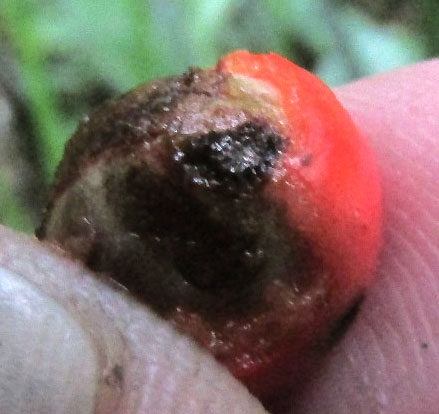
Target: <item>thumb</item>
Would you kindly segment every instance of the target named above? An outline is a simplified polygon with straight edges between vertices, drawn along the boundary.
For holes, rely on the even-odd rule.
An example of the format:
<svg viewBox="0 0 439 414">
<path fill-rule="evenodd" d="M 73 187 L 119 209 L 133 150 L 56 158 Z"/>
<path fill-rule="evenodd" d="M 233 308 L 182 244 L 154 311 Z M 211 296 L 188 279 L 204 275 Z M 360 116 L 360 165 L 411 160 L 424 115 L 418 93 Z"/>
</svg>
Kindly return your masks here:
<svg viewBox="0 0 439 414">
<path fill-rule="evenodd" d="M 174 332 L 170 325 L 162 321 L 142 306 L 131 300 L 120 288 L 104 284 L 82 267 L 48 249 L 36 241 L 0 226 L 0 412 L 11 414 L 35 413 L 48 414 L 84 414 L 190 413 L 244 413 L 261 414 L 265 412 L 259 403 L 219 365 L 188 339 Z"/>
</svg>

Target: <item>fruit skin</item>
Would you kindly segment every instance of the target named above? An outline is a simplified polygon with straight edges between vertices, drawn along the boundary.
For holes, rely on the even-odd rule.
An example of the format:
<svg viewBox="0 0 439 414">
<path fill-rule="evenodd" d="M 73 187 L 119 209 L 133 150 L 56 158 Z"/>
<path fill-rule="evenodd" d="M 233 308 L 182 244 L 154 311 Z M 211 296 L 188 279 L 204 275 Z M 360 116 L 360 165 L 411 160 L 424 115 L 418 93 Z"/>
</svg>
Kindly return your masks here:
<svg viewBox="0 0 439 414">
<path fill-rule="evenodd" d="M 381 223 L 381 189 L 377 169 L 372 152 L 367 142 L 355 126 L 349 115 L 326 85 L 313 75 L 282 57 L 272 53 L 265 55 L 253 55 L 246 51 L 238 51 L 223 58 L 218 65 L 218 71 L 247 76 L 267 82 L 279 92 L 289 128 L 290 139 L 293 144 L 289 148 L 294 154 L 285 154 L 284 166 L 287 179 L 271 189 L 272 195 L 288 202 L 290 218 L 299 229 L 309 236 L 321 254 L 336 271 L 333 283 L 344 292 L 337 293 L 338 298 L 351 297 L 350 289 L 369 285 L 372 279 L 380 245 Z"/>
<path fill-rule="evenodd" d="M 255 55 L 245 51 L 237 51 L 221 59 L 218 65 L 218 71 L 254 78 L 266 82 L 278 91 L 287 120 L 289 140 L 294 144 L 288 147 L 284 159 L 285 179 L 280 180 L 268 189 L 272 198 L 284 201 L 288 205 L 287 213 L 294 227 L 298 229 L 309 239 L 330 277 L 330 292 L 324 315 L 314 328 L 325 330 L 324 324 L 341 316 L 373 281 L 381 240 L 381 190 L 378 172 L 371 149 L 363 136 L 358 130 L 347 112 L 338 101 L 332 91 L 315 76 L 277 54 Z M 300 361 L 303 349 L 294 356 L 287 350 L 270 368 L 280 380 L 282 370 L 297 357 Z M 272 375 L 268 369 L 262 381 L 254 383 L 253 387 L 263 392 Z"/>
<path fill-rule="evenodd" d="M 284 163 L 287 178 L 270 189 L 272 196 L 286 201 L 290 207 L 288 211 L 291 219 L 299 229 L 309 236 L 325 261 L 335 270 L 332 282 L 337 290 L 337 300 L 343 303 L 352 296 L 350 291 L 362 286 L 367 287 L 372 280 L 380 245 L 381 223 L 381 189 L 377 169 L 371 149 L 333 93 L 318 78 L 280 56 L 274 54 L 262 55 L 253 55 L 245 51 L 239 51 L 225 57 L 219 62 L 218 70 L 251 77 L 267 82 L 279 91 L 289 127 L 290 140 L 294 143 L 289 147 L 294 154 L 285 154 Z"/>
<path fill-rule="evenodd" d="M 255 55 L 239 50 L 221 59 L 216 68 L 191 71 L 181 77 L 160 80 L 140 87 L 107 104 L 82 124 L 68 145 L 38 237 L 63 248 L 95 270 L 110 275 L 177 327 L 205 347 L 256 395 L 265 400 L 300 383 L 325 349 L 338 326 L 357 304 L 372 281 L 380 243 L 381 223 L 381 195 L 377 169 L 369 146 L 333 94 L 319 79 L 278 55 Z M 261 294 L 263 305 L 272 306 L 271 313 L 259 310 L 254 319 L 251 306 L 239 306 L 240 312 L 227 310 L 226 287 L 219 295 L 203 287 L 203 280 L 197 278 L 195 288 L 190 281 L 173 280 L 174 274 L 166 274 L 168 267 L 154 257 L 155 240 L 137 227 L 151 225 L 143 212 L 149 208 L 148 200 L 161 191 L 165 196 L 152 206 L 161 225 L 158 239 L 180 240 L 180 235 L 167 230 L 180 222 L 197 220 L 186 208 L 193 203 L 206 217 L 200 223 L 209 223 L 211 209 L 225 221 L 224 230 L 234 229 L 233 238 L 249 228 L 233 219 L 247 209 L 249 200 L 256 200 L 254 221 L 270 231 L 262 237 L 272 256 L 278 252 L 268 247 L 272 241 L 285 252 L 295 252 L 292 274 L 273 275 L 284 284 L 268 282 Z M 206 157 L 206 144 L 196 147 L 200 143 L 235 135 L 241 127 L 254 131 L 261 130 L 275 142 L 281 137 L 282 145 L 274 149 L 276 160 L 267 164 L 268 175 L 255 176 L 258 188 L 241 199 L 233 191 L 231 196 L 198 184 L 200 171 L 210 164 L 235 186 L 234 178 L 232 157 L 220 154 L 197 165 L 175 162 L 190 142 L 199 153 L 182 157 L 197 159 Z M 177 254 L 183 257 L 184 265 L 200 265 L 199 255 L 184 257 L 187 246 Z M 210 233 L 202 231 L 198 238 L 201 249 L 211 244 L 202 242 Z M 173 248 L 173 244 L 158 242 L 159 253 Z M 189 182 L 180 178 L 188 171 L 196 171 Z M 264 225 L 265 212 L 273 215 L 269 227 Z M 238 302 L 247 300 L 245 290 L 238 295 Z M 220 269 L 226 265 L 221 260 L 211 268 Z M 158 218 L 157 211 L 168 211 L 168 216 Z M 179 149 L 172 157 L 168 157 L 170 149 Z M 193 299 L 201 305 L 194 311 Z M 260 346 L 259 338 L 270 344 Z M 220 309 L 218 315 L 210 309 Z"/>
</svg>

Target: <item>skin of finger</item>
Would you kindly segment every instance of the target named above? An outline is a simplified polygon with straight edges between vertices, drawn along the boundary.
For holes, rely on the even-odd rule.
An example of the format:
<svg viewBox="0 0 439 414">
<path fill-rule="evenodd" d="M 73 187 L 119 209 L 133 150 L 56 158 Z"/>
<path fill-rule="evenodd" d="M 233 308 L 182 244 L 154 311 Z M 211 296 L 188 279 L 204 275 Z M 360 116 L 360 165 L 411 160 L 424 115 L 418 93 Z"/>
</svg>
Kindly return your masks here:
<svg viewBox="0 0 439 414">
<path fill-rule="evenodd" d="M 5 362 L 0 372 L 0 407 L 7 407 L 7 413 L 62 413 L 127 414 L 154 413 L 167 414 L 185 412 L 193 414 L 241 413 L 264 414 L 264 410 L 258 401 L 222 367 L 190 340 L 174 331 L 171 326 L 131 299 L 121 287 L 105 283 L 69 258 L 35 240 L 0 226 L 0 290 L 1 330 L 0 362 Z M 41 390 L 47 390 L 45 399 L 41 398 Z M 17 364 L 26 368 L 17 371 Z M 96 390 L 95 395 L 90 395 L 90 390 Z M 61 326 L 64 320 L 68 326 Z"/>
<path fill-rule="evenodd" d="M 17 414 L 34 413 L 55 414 L 59 412 L 73 414 L 92 414 L 96 390 L 97 359 L 88 337 L 75 320 L 65 310 L 49 297 L 35 290 L 33 286 L 23 278 L 0 267 L 0 413 Z M 53 392 L 58 388 L 60 383 L 65 383 L 67 392 Z"/>
<path fill-rule="evenodd" d="M 314 412 L 318 413 L 437 414 L 439 409 L 439 189 L 438 181 L 439 171 L 439 59 L 356 82 L 338 89 L 337 94 L 360 128 L 371 140 L 381 172 L 384 198 L 384 240 L 377 281 L 371 290 L 354 324 L 341 343 L 334 348 L 324 367 L 290 411 L 297 414 Z"/>
</svg>

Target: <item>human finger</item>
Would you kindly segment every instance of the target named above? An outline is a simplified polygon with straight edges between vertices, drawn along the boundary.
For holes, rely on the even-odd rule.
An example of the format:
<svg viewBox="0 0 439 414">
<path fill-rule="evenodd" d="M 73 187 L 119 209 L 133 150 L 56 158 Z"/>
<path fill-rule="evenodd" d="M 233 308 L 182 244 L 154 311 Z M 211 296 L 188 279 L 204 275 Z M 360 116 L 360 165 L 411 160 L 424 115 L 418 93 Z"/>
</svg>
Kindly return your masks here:
<svg viewBox="0 0 439 414">
<path fill-rule="evenodd" d="M 317 412 L 322 413 L 407 413 L 436 414 L 439 406 L 438 384 L 439 380 L 439 254 L 439 188 L 437 184 L 439 169 L 439 61 L 435 60 L 356 82 L 337 90 L 337 95 L 352 115 L 357 124 L 372 142 L 381 172 L 384 198 L 384 242 L 377 282 L 370 292 L 353 327 L 338 346 L 334 348 L 319 376 L 314 379 L 294 408 L 293 413 Z"/>
<path fill-rule="evenodd" d="M 108 285 L 67 257 L 50 250 L 37 241 L 0 226 L 0 412 L 11 414 L 39 413 L 50 414 L 95 414 L 180 413 L 265 413 L 260 403 L 222 367 L 200 349 L 189 339 L 175 332 L 169 324 L 161 320 L 143 306 L 133 301 L 120 287 Z"/>
</svg>

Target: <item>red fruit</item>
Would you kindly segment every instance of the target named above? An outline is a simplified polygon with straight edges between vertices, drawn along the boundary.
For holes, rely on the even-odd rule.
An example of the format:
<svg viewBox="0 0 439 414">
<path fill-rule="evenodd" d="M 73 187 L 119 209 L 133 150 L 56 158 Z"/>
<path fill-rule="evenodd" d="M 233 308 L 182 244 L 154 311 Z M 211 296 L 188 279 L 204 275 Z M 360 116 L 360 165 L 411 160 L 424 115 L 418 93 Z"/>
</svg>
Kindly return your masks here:
<svg viewBox="0 0 439 414">
<path fill-rule="evenodd" d="M 373 278 L 380 243 L 381 221 L 381 197 L 377 171 L 370 148 L 334 95 L 319 79 L 276 54 L 256 55 L 240 51 L 224 57 L 215 69 L 193 70 L 187 74 L 141 86 L 104 106 L 79 128 L 66 149 L 45 219 L 38 236 L 61 246 L 95 270 L 109 274 L 165 318 L 206 348 L 255 394 L 265 398 L 296 383 L 312 361 L 356 307 Z"/>
<path fill-rule="evenodd" d="M 286 204 L 288 217 L 293 228 L 298 229 L 312 245 L 314 253 L 322 260 L 322 273 L 328 277 L 328 290 L 324 307 L 314 318 L 310 336 L 319 336 L 319 329 L 323 330 L 344 313 L 354 299 L 359 297 L 372 282 L 380 245 L 381 223 L 381 191 L 377 169 L 370 147 L 354 124 L 349 115 L 326 85 L 313 75 L 282 57 L 272 53 L 265 55 L 253 55 L 246 51 L 237 51 L 220 60 L 217 70 L 260 80 L 272 86 L 279 94 L 281 103 L 286 116 L 288 138 L 292 143 L 283 156 L 282 163 L 285 173 L 283 177 L 266 189 L 269 196 Z M 301 341 L 306 348 L 305 340 L 291 337 L 291 347 L 299 351 L 291 353 L 286 345 L 285 355 L 249 375 L 238 368 L 238 377 L 242 376 L 263 394 L 273 371 L 290 371 L 286 364 L 295 365 L 302 357 Z"/>
</svg>

